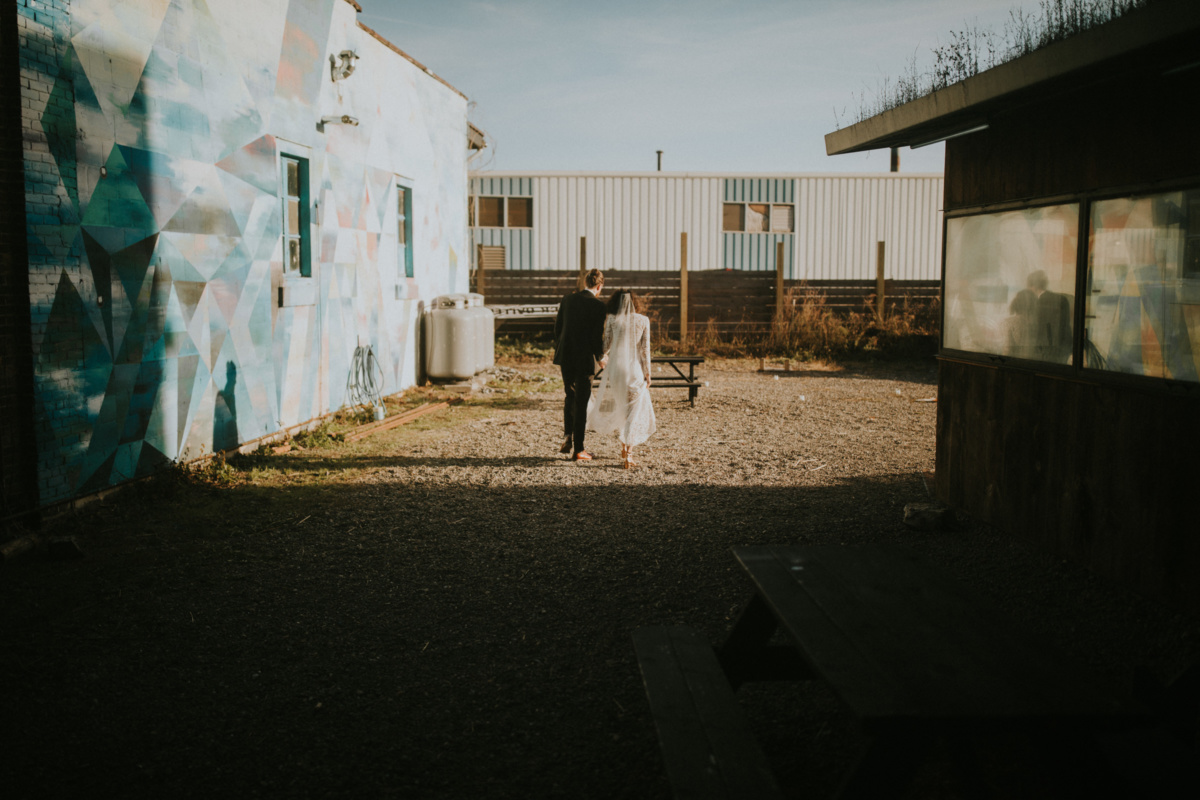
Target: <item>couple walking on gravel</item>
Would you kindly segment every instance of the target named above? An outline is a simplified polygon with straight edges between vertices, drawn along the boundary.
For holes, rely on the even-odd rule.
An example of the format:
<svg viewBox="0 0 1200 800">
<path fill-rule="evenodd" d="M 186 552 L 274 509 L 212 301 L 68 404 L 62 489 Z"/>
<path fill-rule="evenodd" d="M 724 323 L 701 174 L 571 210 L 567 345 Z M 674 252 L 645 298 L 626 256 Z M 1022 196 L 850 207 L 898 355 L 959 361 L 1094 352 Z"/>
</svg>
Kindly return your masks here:
<svg viewBox="0 0 1200 800">
<path fill-rule="evenodd" d="M 576 461 L 587 461 L 593 458 L 584 448 L 585 432 L 589 427 L 598 434 L 616 433 L 621 445 L 622 464 L 626 469 L 635 466 L 631 451 L 656 431 L 656 423 L 649 392 L 651 377 L 650 364 L 649 319 L 641 313 L 640 299 L 630 291 L 621 290 L 614 293 L 606 304 L 598 299 L 604 283 L 603 272 L 594 269 L 585 274 L 585 289 L 566 295 L 560 304 L 555 323 L 555 363 L 561 368 L 564 385 L 564 439 L 560 451 Z M 599 370 L 601 378 L 594 402 L 592 398 L 592 379 Z"/>
</svg>

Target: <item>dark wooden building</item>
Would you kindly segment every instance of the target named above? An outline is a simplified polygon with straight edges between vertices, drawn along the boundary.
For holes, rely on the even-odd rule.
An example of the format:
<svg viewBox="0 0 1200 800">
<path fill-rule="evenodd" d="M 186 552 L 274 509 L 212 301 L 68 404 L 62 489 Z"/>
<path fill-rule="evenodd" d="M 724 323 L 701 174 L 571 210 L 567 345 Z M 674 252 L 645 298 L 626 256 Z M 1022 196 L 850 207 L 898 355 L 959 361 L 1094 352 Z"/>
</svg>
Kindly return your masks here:
<svg viewBox="0 0 1200 800">
<path fill-rule="evenodd" d="M 937 491 L 945 502 L 1147 594 L 1200 613 L 1200 125 L 1200 4 L 1190 0 L 1154 0 L 1139 10 L 826 136 L 829 154 L 946 141 L 942 288 L 944 312 L 940 359 L 936 465 Z"/>
</svg>

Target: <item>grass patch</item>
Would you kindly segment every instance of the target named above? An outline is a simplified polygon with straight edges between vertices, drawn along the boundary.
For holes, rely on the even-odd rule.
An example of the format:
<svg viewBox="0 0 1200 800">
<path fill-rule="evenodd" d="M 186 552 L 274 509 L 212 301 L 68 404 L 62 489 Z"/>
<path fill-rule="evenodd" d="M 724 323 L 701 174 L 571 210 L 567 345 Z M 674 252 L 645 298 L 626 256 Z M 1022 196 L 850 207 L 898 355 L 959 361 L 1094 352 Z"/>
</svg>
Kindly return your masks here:
<svg viewBox="0 0 1200 800">
<path fill-rule="evenodd" d="M 294 444 L 305 449 L 327 447 L 344 441 L 344 432 L 335 432 L 333 428 L 334 422 L 326 420 L 316 427 L 296 434 L 291 438 Z M 367 415 L 365 419 L 361 412 L 352 416 L 353 425 L 364 424 L 374 417 Z"/>
<path fill-rule="evenodd" d="M 511 334 L 504 334 L 496 337 L 495 344 L 495 355 L 498 360 L 509 360 L 519 363 L 539 362 L 551 360 L 554 354 L 554 343 L 552 337 L 545 334 L 535 334 L 527 337 Z"/>
</svg>

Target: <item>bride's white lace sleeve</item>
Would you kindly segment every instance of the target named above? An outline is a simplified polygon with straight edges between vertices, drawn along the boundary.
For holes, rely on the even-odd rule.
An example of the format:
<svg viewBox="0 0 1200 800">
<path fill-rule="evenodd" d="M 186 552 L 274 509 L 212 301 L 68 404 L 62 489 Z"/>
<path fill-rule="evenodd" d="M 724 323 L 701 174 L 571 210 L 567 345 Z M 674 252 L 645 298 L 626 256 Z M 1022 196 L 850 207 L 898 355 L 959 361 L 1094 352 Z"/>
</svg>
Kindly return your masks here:
<svg viewBox="0 0 1200 800">
<path fill-rule="evenodd" d="M 637 347 L 638 359 L 644 375 L 649 375 L 651 370 L 651 362 L 649 329 L 650 323 L 647 317 L 643 316 L 638 320 L 640 330 L 639 330 Z"/>
<path fill-rule="evenodd" d="M 613 333 L 612 327 L 613 317 L 610 315 L 605 318 L 603 333 L 603 351 L 606 356 L 611 348 Z"/>
</svg>

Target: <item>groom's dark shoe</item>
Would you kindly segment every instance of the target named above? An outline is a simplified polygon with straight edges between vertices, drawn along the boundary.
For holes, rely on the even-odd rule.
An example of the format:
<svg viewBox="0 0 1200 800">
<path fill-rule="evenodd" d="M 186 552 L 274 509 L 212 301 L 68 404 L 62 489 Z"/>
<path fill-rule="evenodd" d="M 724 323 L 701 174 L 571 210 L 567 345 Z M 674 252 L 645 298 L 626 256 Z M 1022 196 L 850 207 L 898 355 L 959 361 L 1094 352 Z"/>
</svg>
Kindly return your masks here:
<svg viewBox="0 0 1200 800">
<path fill-rule="evenodd" d="M 574 454 L 573 460 L 578 461 L 586 461 L 594 459 L 588 452 L 584 451 L 579 451 Z"/>
<path fill-rule="evenodd" d="M 564 440 L 559 452 L 562 454 L 568 454 L 572 452 L 572 438 L 568 436 Z"/>
</svg>

